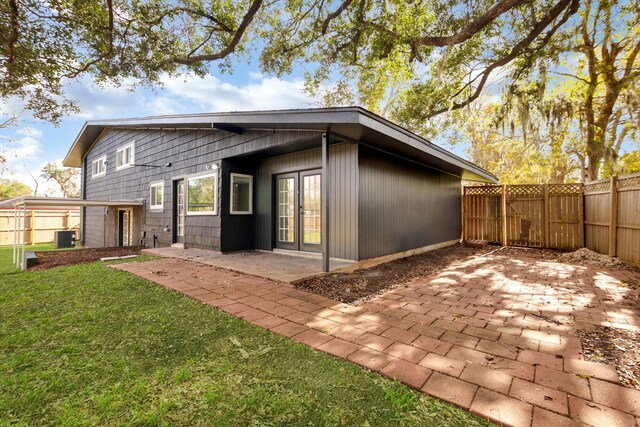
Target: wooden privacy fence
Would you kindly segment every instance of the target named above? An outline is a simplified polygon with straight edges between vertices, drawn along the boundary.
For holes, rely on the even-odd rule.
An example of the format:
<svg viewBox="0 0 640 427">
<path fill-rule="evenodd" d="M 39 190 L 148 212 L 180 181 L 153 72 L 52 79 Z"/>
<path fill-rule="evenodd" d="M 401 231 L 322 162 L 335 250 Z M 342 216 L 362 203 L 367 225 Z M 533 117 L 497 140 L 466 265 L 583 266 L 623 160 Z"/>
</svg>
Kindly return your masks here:
<svg viewBox="0 0 640 427">
<path fill-rule="evenodd" d="M 78 230 L 80 220 L 79 209 L 63 210 L 27 210 L 26 221 L 26 244 L 44 243 L 54 241 L 54 235 L 55 231 L 73 229 Z M 14 243 L 14 231 L 15 219 L 13 209 L 7 210 L 0 210 L 0 246 L 5 245 L 10 245 Z M 22 220 L 18 217 L 18 229 L 21 229 Z"/>
<path fill-rule="evenodd" d="M 463 209 L 463 231 L 465 239 L 481 239 L 494 243 L 518 246 L 564 249 L 575 249 L 587 247 L 597 252 L 614 256 L 635 263 L 640 263 L 640 173 L 582 184 L 505 185 L 471 186 L 464 188 Z"/>
<path fill-rule="evenodd" d="M 640 263 L 640 174 L 635 174 L 622 177 L 597 181 L 585 184 L 584 190 L 585 206 L 585 225 L 586 245 L 592 250 L 636 263 Z"/>
</svg>

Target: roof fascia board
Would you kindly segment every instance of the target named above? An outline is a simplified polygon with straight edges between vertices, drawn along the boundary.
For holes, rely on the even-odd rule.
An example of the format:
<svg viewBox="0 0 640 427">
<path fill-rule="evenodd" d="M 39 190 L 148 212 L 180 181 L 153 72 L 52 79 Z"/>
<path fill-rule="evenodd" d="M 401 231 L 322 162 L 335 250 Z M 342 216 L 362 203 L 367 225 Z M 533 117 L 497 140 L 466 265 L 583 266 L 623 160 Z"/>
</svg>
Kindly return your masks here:
<svg viewBox="0 0 640 427">
<path fill-rule="evenodd" d="M 45 197 L 23 197 L 16 200 L 13 204 L 14 207 L 26 207 L 49 206 L 71 206 L 75 207 L 88 206 L 142 206 L 145 202 L 141 200 L 91 200 L 67 198 L 57 198 L 53 197 L 49 198 Z"/>
</svg>

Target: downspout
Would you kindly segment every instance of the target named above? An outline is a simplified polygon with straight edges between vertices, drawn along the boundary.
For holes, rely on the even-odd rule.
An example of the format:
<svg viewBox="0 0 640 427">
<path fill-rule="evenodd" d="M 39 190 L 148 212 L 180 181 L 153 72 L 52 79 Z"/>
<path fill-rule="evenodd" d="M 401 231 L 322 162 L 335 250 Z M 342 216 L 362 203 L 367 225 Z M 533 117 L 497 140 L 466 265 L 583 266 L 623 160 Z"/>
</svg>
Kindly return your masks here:
<svg viewBox="0 0 640 427">
<path fill-rule="evenodd" d="M 81 183 L 81 196 L 82 200 L 86 200 L 86 184 L 87 162 L 87 156 L 83 160 L 81 178 L 82 176 Z M 82 246 L 85 246 L 85 240 L 86 214 L 86 207 L 81 205 L 81 219 L 80 223 L 81 243 Z"/>
<path fill-rule="evenodd" d="M 322 253 L 322 264 L 323 272 L 328 272 L 330 269 L 330 259 L 329 224 L 329 178 L 329 135 L 326 133 L 322 133 L 322 168 L 321 191 L 321 202 L 322 214 L 321 231 Z"/>
</svg>

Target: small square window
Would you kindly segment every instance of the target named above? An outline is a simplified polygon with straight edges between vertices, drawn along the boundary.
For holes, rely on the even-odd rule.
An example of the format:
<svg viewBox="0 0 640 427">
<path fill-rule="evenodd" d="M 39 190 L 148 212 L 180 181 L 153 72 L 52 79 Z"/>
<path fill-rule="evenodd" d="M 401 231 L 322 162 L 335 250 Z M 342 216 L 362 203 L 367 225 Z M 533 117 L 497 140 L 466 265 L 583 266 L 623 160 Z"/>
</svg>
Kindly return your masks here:
<svg viewBox="0 0 640 427">
<path fill-rule="evenodd" d="M 164 182 L 158 182 L 156 183 L 152 183 L 150 187 L 150 209 L 155 210 L 159 210 L 163 208 L 163 204 Z"/>
<path fill-rule="evenodd" d="M 204 175 L 187 178 L 187 215 L 217 215 L 217 173 Z"/>
<path fill-rule="evenodd" d="M 231 189 L 230 212 L 232 214 L 252 214 L 252 183 L 253 177 L 250 175 L 237 174 L 231 173 Z"/>
<path fill-rule="evenodd" d="M 91 174 L 92 178 L 103 176 L 106 174 L 106 156 L 104 156 L 100 158 L 93 161 L 92 162 L 91 167 L 92 172 Z"/>
<path fill-rule="evenodd" d="M 123 169 L 134 165 L 134 149 L 135 147 L 134 142 L 131 143 L 117 149 L 116 156 L 116 170 Z"/>
</svg>

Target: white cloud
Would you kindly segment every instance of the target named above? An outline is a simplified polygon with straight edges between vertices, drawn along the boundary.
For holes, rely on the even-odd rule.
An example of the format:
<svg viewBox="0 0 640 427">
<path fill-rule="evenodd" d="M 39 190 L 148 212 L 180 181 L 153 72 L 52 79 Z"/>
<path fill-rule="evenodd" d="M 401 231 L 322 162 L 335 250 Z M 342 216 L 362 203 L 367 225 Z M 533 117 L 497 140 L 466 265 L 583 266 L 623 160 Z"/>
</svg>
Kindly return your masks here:
<svg viewBox="0 0 640 427">
<path fill-rule="evenodd" d="M 102 87 L 93 84 L 88 77 L 81 80 L 68 83 L 66 87 L 66 94 L 68 98 L 73 99 L 77 101 L 80 112 L 74 115 L 74 117 L 88 120 L 92 119 L 116 117 L 123 117 L 136 114 L 145 103 L 145 99 L 142 93 L 139 91 L 130 90 L 129 83 L 125 82 L 123 86 L 114 87 L 110 86 Z"/>
<path fill-rule="evenodd" d="M 171 95 L 190 101 L 207 111 L 228 111 L 293 108 L 308 107 L 313 102 L 303 93 L 304 81 L 299 79 L 289 81 L 275 78 L 266 78 L 256 73 L 250 73 L 251 83 L 241 86 L 224 82 L 214 76 L 209 75 L 203 78 L 195 76 L 189 76 L 179 79 L 168 78 L 164 79 L 164 90 Z"/>
<path fill-rule="evenodd" d="M 27 185 L 33 189 L 37 188 L 37 195 L 60 196 L 61 194 L 55 183 L 47 182 L 40 177 L 42 167 L 49 161 L 43 158 L 43 150 L 41 138 L 43 137 L 43 132 L 37 129 L 28 127 L 24 127 L 17 130 L 12 134 L 6 134 L 2 136 L 6 140 L 0 144 L 0 153 L 4 153 L 6 160 L 4 167 L 4 173 L 0 174 L 2 178 L 19 181 Z M 62 163 L 58 159 L 57 163 Z"/>
<path fill-rule="evenodd" d="M 42 138 L 43 134 L 44 133 L 40 130 L 32 127 L 23 127 L 16 132 L 21 135 L 28 136 L 38 139 Z"/>
<path fill-rule="evenodd" d="M 243 85 L 226 82 L 215 76 L 209 74 L 203 78 L 193 75 L 173 77 L 163 76 L 161 88 L 131 90 L 128 82 L 118 87 L 98 87 L 86 79 L 67 84 L 67 97 L 77 100 L 80 112 L 73 117 L 85 120 L 108 118 L 205 112 L 293 108 L 308 107 L 312 105 L 312 100 L 303 93 L 304 83 L 302 79 L 284 80 L 264 76 L 255 72 L 248 72 L 249 82 Z"/>
</svg>

